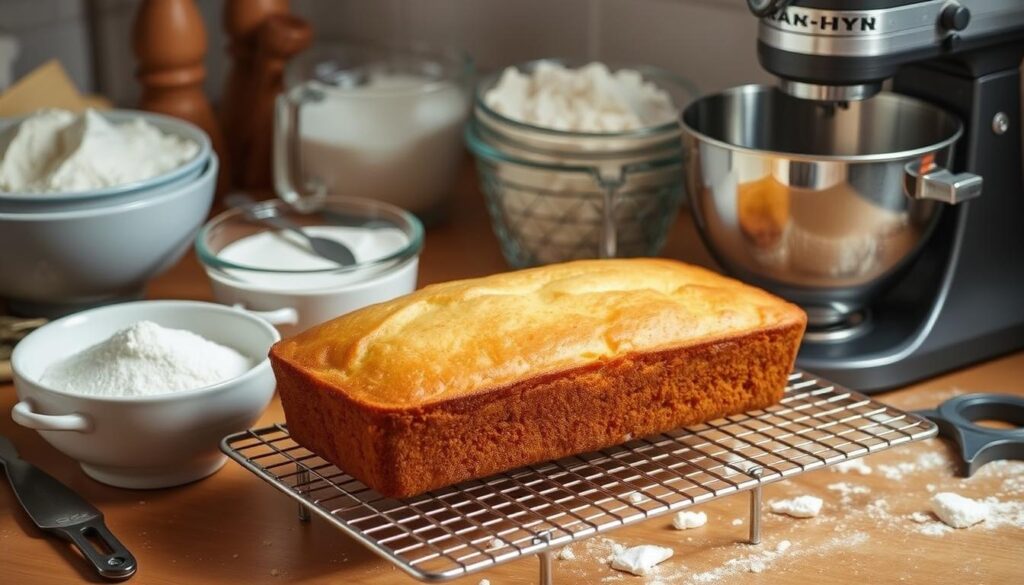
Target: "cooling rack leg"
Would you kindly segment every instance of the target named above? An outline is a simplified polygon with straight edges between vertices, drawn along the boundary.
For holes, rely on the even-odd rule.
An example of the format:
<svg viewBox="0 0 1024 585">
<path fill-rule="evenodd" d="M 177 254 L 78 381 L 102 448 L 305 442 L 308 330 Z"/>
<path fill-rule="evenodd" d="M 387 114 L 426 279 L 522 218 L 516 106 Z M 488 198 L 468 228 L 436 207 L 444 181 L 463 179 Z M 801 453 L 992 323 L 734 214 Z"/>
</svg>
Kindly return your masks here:
<svg viewBox="0 0 1024 585">
<path fill-rule="evenodd" d="M 756 478 L 760 482 L 750 491 L 749 544 L 758 545 L 761 541 L 761 518 L 762 496 L 762 487 L 760 480 L 763 470 L 759 468 L 751 469 L 749 473 Z"/>
<path fill-rule="evenodd" d="M 540 585 L 552 585 L 553 581 L 551 553 L 548 551 L 542 551 L 538 556 L 540 565 L 539 582 Z"/>
<path fill-rule="evenodd" d="M 546 549 L 538 553 L 538 557 L 540 565 L 539 574 L 539 585 L 552 585 L 553 581 L 552 570 L 552 562 L 550 549 Z M 544 531 L 534 538 L 534 544 L 549 543 L 551 538 L 551 531 Z"/>
<path fill-rule="evenodd" d="M 297 474 L 297 479 L 296 488 L 300 493 L 309 488 L 309 471 L 302 465 L 296 462 Z M 308 508 L 304 504 L 300 503 L 298 505 L 298 517 L 300 521 L 307 522 L 310 520 L 310 516 Z"/>
</svg>

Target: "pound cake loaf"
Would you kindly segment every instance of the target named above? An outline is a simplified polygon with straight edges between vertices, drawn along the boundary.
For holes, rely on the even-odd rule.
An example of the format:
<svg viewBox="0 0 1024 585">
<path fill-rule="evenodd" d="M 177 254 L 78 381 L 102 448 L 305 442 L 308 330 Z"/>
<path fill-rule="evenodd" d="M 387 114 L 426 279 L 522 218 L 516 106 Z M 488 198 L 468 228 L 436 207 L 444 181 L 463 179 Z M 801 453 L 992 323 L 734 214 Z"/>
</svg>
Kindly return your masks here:
<svg viewBox="0 0 1024 585">
<path fill-rule="evenodd" d="M 765 292 L 701 268 L 663 259 L 580 261 L 428 286 L 418 292 L 343 316 L 276 344 L 270 353 L 290 433 L 296 441 L 385 496 L 403 497 L 528 464 L 611 446 L 626 440 L 770 405 L 780 400 L 807 321 L 802 310 Z"/>
</svg>

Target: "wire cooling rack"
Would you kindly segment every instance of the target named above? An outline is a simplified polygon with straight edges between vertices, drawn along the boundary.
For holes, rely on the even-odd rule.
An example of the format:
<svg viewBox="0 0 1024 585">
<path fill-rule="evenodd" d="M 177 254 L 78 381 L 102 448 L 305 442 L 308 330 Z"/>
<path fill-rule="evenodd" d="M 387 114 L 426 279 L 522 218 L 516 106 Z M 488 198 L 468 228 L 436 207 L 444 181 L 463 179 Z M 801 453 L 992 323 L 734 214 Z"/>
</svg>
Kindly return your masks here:
<svg viewBox="0 0 1024 585">
<path fill-rule="evenodd" d="M 751 490 L 750 542 L 759 543 L 761 485 L 937 434 L 934 423 L 800 372 L 791 373 L 785 396 L 779 405 L 657 435 L 630 440 L 619 446 L 523 468 L 403 500 L 385 498 L 341 470 L 296 443 L 281 424 L 231 435 L 223 440 L 221 449 L 236 461 L 300 503 L 300 517 L 307 519 L 311 510 L 418 579 L 426 581 L 447 580 L 528 555 L 540 555 L 541 584 L 551 583 L 549 550 L 591 536 L 741 491 Z"/>
</svg>

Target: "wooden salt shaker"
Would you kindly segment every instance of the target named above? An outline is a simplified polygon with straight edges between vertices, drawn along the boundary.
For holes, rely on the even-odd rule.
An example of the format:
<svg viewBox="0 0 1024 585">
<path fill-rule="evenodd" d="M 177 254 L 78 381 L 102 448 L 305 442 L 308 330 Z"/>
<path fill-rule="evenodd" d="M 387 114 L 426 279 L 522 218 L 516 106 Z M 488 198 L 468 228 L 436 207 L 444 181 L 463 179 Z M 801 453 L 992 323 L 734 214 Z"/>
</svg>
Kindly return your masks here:
<svg viewBox="0 0 1024 585">
<path fill-rule="evenodd" d="M 203 62 L 207 47 L 206 33 L 202 17 L 192 0 L 144 0 L 137 11 L 133 32 L 133 48 L 139 64 L 137 76 L 142 86 L 141 109 L 171 115 L 194 123 L 207 133 L 220 160 L 220 173 L 218 179 L 218 191 L 223 192 L 228 184 L 229 164 L 224 147 L 222 135 L 209 101 L 203 91 L 202 84 L 207 72 Z"/>
</svg>

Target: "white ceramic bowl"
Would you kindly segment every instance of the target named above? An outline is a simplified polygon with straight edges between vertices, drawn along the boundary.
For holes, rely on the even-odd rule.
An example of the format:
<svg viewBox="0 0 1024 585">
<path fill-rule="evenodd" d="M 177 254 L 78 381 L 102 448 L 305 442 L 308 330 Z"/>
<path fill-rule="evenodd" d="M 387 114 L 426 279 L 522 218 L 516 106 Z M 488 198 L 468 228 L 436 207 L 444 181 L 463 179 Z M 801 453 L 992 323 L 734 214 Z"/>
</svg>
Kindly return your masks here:
<svg viewBox="0 0 1024 585">
<path fill-rule="evenodd" d="M 275 390 L 275 380 L 267 356 L 270 346 L 281 337 L 268 322 L 240 310 L 211 303 L 187 301 L 144 301 L 97 308 L 56 320 L 31 333 L 16 346 L 11 361 L 19 401 L 11 413 L 16 423 L 38 430 L 41 436 L 58 450 L 78 461 L 86 474 L 100 482 L 119 487 L 142 489 L 168 487 L 200 479 L 217 471 L 226 461 L 218 446 L 223 436 L 249 428 L 267 407 Z M 200 389 L 139 397 L 98 397 L 75 394 L 44 387 L 39 381 L 48 365 L 110 337 L 114 332 L 142 320 L 150 320 L 163 326 L 189 330 L 217 343 L 234 348 L 255 361 L 256 365 L 240 377 Z"/>
<path fill-rule="evenodd" d="M 0 298 L 6 299 L 11 310 L 20 314 L 53 316 L 92 306 L 141 297 L 144 287 L 148 281 L 175 263 L 184 253 L 209 212 L 216 184 L 217 158 L 212 156 L 200 176 L 192 181 L 144 199 L 115 202 L 107 206 L 69 211 L 0 213 Z"/>
<path fill-rule="evenodd" d="M 248 206 L 249 211 L 231 209 L 210 220 L 196 236 L 196 250 L 210 280 L 215 299 L 219 302 L 255 311 L 276 324 L 283 335 L 291 335 L 354 310 L 413 292 L 417 285 L 418 259 L 423 243 L 422 224 L 410 213 L 386 203 L 369 199 L 342 197 L 326 197 L 297 209 L 280 200 L 263 202 Z M 355 266 L 303 269 L 293 265 L 269 267 L 265 255 L 253 260 L 257 265 L 227 259 L 222 253 L 228 248 L 250 237 L 260 237 L 279 230 L 251 219 L 250 213 L 260 217 L 282 217 L 312 230 L 334 226 L 367 230 L 359 236 L 353 235 L 347 240 L 358 262 Z M 400 231 L 405 243 L 383 250 L 363 247 L 370 233 L 395 235 Z"/>
<path fill-rule="evenodd" d="M 207 270 L 215 298 L 218 302 L 247 309 L 275 324 L 284 336 L 290 336 L 316 325 L 361 308 L 411 293 L 416 289 L 418 270 L 418 257 L 413 257 L 396 267 L 367 280 L 341 287 L 307 291 L 285 291 L 267 290 L 228 278 L 215 271 Z"/>
<path fill-rule="evenodd" d="M 178 136 L 190 140 L 199 146 L 195 156 L 180 166 L 148 179 L 110 187 L 83 191 L 56 193 L 44 193 L 6 192 L 0 193 L 0 212 L 63 211 L 108 205 L 115 201 L 123 202 L 132 199 L 143 198 L 195 180 L 201 175 L 212 154 L 211 142 L 205 132 L 196 126 L 182 119 L 156 113 L 134 110 L 111 110 L 98 113 L 113 123 L 124 123 L 141 118 L 164 133 Z M 5 151 L 9 142 L 14 136 L 16 127 L 23 118 L 7 120 L 0 124 L 0 152 Z"/>
</svg>

